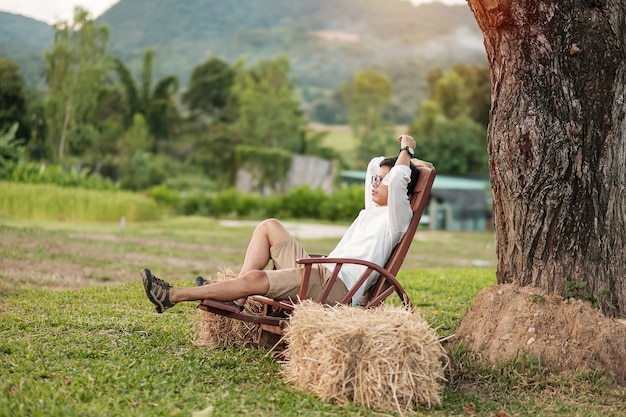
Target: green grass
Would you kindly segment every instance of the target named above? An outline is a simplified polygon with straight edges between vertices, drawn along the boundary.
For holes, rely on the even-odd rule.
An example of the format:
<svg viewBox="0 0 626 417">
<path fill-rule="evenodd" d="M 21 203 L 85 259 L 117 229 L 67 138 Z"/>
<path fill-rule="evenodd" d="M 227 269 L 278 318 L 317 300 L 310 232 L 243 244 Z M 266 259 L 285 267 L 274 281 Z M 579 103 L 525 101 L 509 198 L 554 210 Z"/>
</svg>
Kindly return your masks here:
<svg viewBox="0 0 626 417">
<path fill-rule="evenodd" d="M 74 222 L 97 221 L 119 221 L 123 215 L 129 220 L 154 220 L 161 217 L 161 212 L 156 203 L 148 197 L 134 193 L 122 191 L 102 191 L 63 187 L 47 184 L 31 184 L 7 182 L 0 182 L 0 216 L 45 221 L 63 221 Z"/>
<path fill-rule="evenodd" d="M 333 129 L 329 127 L 328 135 L 324 137 L 323 145 L 334 149 L 339 152 L 353 152 L 357 148 L 358 144 L 358 140 L 353 136 L 352 132 L 348 126 L 345 126 L 340 129 L 338 128 Z"/>
<path fill-rule="evenodd" d="M 121 285 L 56 292 L 44 291 L 27 291 L 19 295 L 4 298 L 0 311 L 3 318 L 0 328 L 0 372 L 5 388 L 0 400 L 0 415 L 44 415 L 48 416 L 109 415 L 164 415 L 188 415 L 192 411 L 214 406 L 216 416 L 251 414 L 258 415 L 315 415 L 357 415 L 372 416 L 376 413 L 352 407 L 326 403 L 309 395 L 295 391 L 281 381 L 279 364 L 266 356 L 266 352 L 253 349 L 229 349 L 214 351 L 192 345 L 197 327 L 199 314 L 192 304 L 179 306 L 162 315 L 153 313 L 139 282 Z M 446 300 L 446 307 L 434 314 L 428 307 L 429 316 L 437 319 L 435 325 L 456 321 L 472 297 L 453 294 L 440 274 L 411 273 L 406 279 L 431 281 L 438 290 L 431 300 L 441 297 Z M 464 271 L 449 271 L 488 284 L 493 280 L 492 272 L 478 270 Z"/>
<path fill-rule="evenodd" d="M 156 271 L 165 272 L 178 283 L 189 286 L 196 270 L 211 273 L 231 261 L 233 268 L 240 261 L 251 227 L 227 228 L 210 219 L 176 218 L 158 222 L 130 223 L 124 234 L 109 224 L 55 224 L 12 221 L 0 227 L 0 374 L 1 382 L 0 416 L 191 416 L 193 412 L 207 410 L 206 416 L 370 416 L 392 415 L 356 407 L 325 402 L 309 394 L 298 392 L 282 381 L 279 363 L 267 356 L 267 351 L 250 348 L 211 350 L 193 345 L 200 316 L 193 303 L 180 305 L 161 315 L 155 314 L 139 283 L 137 271 L 150 260 Z M 493 416 L 498 410 L 516 416 L 624 416 L 624 389 L 613 389 L 604 374 L 587 372 L 552 375 L 535 359 L 522 356 L 517 360 L 494 364 L 472 356 L 461 346 L 453 349 L 441 407 L 420 410 L 419 416 Z M 442 337 L 451 335 L 479 289 L 495 284 L 495 268 L 470 266 L 475 259 L 493 261 L 492 233 L 444 234 L 418 231 L 419 239 L 407 260 L 411 267 L 403 269 L 399 276 L 419 312 Z M 111 281 L 85 280 L 66 289 L 57 280 L 83 265 L 91 265 L 95 277 L 109 274 Z M 306 240 L 304 245 L 324 253 L 336 239 Z"/>
</svg>

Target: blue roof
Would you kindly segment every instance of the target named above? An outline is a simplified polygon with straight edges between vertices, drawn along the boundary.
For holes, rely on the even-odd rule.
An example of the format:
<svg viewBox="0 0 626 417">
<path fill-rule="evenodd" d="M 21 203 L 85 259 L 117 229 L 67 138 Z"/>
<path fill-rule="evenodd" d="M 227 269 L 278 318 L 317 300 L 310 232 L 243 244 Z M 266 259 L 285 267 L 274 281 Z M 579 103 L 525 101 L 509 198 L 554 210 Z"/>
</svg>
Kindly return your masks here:
<svg viewBox="0 0 626 417">
<path fill-rule="evenodd" d="M 489 190 L 489 181 L 442 175 L 438 174 L 435 178 L 433 189 L 446 190 Z M 366 173 L 365 171 L 345 170 L 340 172 L 340 178 L 350 180 L 364 182 Z"/>
<path fill-rule="evenodd" d="M 442 175 L 437 175 L 434 182 L 433 187 L 435 189 L 451 189 L 458 190 L 462 189 L 467 190 L 488 190 L 490 185 L 488 181 L 458 177 Z"/>
</svg>

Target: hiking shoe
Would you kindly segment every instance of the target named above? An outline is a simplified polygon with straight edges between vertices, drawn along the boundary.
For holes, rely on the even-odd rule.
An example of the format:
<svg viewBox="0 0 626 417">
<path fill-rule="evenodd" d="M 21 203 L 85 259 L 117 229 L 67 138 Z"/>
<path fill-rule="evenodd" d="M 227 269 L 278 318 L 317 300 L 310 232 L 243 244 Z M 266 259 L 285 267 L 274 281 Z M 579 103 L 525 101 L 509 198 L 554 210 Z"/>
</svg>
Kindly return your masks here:
<svg viewBox="0 0 626 417">
<path fill-rule="evenodd" d="M 214 283 L 216 282 L 208 280 L 201 276 L 197 276 L 195 279 L 195 285 L 198 286 L 202 286 Z"/>
<path fill-rule="evenodd" d="M 155 306 L 157 312 L 162 313 L 175 305 L 171 302 L 169 298 L 169 291 L 172 286 L 168 283 L 157 277 L 152 275 L 149 269 L 143 269 L 140 273 L 146 294 L 149 299 Z"/>
</svg>

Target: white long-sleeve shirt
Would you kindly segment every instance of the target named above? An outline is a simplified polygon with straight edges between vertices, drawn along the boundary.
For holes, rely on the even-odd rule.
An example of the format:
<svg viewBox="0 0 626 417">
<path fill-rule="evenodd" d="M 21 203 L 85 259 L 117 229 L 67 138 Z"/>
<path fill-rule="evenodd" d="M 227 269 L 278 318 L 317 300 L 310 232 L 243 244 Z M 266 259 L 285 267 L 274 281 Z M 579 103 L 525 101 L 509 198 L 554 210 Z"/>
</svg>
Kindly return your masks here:
<svg viewBox="0 0 626 417">
<path fill-rule="evenodd" d="M 365 207 L 359 214 L 333 251 L 327 257 L 355 258 L 372 262 L 381 266 L 385 265 L 394 247 L 401 239 L 407 229 L 412 217 L 412 212 L 407 191 L 410 180 L 411 171 L 409 167 L 404 165 L 393 166 L 382 182 L 388 186 L 388 206 L 379 206 L 374 203 L 371 196 L 372 183 L 371 178 L 377 174 L 380 163 L 385 157 L 376 157 L 368 164 L 365 187 Z M 344 264 L 339 276 L 349 291 L 367 268 L 361 265 Z M 352 304 L 356 305 L 366 289 L 378 277 L 379 273 L 373 273 L 365 284 L 353 295 Z M 332 271 L 335 265 L 324 265 Z"/>
</svg>

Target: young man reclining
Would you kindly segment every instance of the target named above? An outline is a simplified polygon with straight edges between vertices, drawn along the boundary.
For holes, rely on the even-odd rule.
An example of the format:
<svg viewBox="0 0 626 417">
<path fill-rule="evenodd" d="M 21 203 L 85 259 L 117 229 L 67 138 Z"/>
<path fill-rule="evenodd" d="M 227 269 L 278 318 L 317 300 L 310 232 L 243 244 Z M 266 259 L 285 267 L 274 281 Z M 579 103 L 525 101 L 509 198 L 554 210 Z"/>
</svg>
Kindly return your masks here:
<svg viewBox="0 0 626 417">
<path fill-rule="evenodd" d="M 149 299 L 160 313 L 182 301 L 197 301 L 208 299 L 234 303 L 242 309 L 248 296 L 263 295 L 275 299 L 296 299 L 304 271 L 303 265 L 297 264 L 296 259 L 309 257 L 301 244 L 276 219 L 269 219 L 260 223 L 254 231 L 246 252 L 241 270 L 235 279 L 212 283 L 200 277 L 196 278 L 196 287 L 175 287 L 153 275 L 147 268 L 141 271 L 144 288 Z M 412 217 L 409 196 L 415 185 L 418 174 L 416 166 L 422 165 L 433 167 L 429 163 L 416 159 L 412 159 L 416 141 L 408 135 L 401 135 L 398 139 L 400 146 L 399 156 L 392 158 L 376 157 L 368 164 L 365 188 L 365 207 L 351 225 L 336 247 L 327 257 L 344 257 L 361 259 L 383 266 L 407 229 Z M 365 266 L 345 264 L 331 290 L 326 303 L 333 304 L 345 297 L 364 271 Z M 332 274 L 332 265 L 317 264 L 312 267 L 308 297 L 317 301 L 321 297 Z M 375 280 L 378 275 L 372 274 L 371 280 L 353 295 L 352 302 L 356 304 L 369 284 Z M 264 270 L 270 260 L 274 261 L 275 270 Z"/>
</svg>

